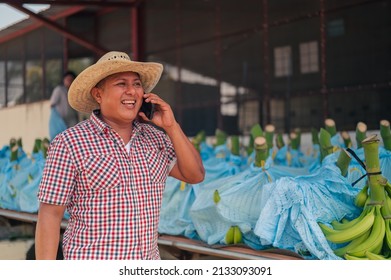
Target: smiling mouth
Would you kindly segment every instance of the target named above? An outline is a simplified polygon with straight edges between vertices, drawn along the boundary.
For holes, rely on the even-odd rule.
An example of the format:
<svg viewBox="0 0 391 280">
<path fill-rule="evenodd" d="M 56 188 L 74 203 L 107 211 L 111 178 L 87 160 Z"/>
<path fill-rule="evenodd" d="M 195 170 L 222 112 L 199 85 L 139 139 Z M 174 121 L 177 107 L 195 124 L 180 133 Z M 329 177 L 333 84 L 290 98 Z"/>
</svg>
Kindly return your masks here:
<svg viewBox="0 0 391 280">
<path fill-rule="evenodd" d="M 126 105 L 135 105 L 136 101 L 134 100 L 124 100 L 120 102 L 123 104 Z"/>
</svg>

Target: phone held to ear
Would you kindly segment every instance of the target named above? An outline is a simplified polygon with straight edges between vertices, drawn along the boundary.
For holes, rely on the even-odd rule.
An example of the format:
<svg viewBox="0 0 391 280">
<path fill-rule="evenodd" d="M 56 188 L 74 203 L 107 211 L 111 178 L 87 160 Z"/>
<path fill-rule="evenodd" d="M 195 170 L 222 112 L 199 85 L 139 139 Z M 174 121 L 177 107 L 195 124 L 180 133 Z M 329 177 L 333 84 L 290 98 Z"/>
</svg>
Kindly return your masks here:
<svg viewBox="0 0 391 280">
<path fill-rule="evenodd" d="M 145 114 L 147 118 L 151 120 L 153 118 L 154 108 L 154 104 L 153 104 L 149 102 L 145 102 L 145 99 L 143 99 L 143 101 L 142 105 L 140 109 L 140 111 L 144 112 L 144 114 Z"/>
</svg>

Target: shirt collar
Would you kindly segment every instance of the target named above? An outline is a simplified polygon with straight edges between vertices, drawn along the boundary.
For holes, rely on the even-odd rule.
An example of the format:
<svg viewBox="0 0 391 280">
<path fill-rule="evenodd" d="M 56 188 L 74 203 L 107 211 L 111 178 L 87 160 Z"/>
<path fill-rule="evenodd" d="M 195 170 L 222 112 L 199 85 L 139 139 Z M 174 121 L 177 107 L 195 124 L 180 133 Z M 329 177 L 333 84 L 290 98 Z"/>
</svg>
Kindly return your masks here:
<svg viewBox="0 0 391 280">
<path fill-rule="evenodd" d="M 103 121 L 99 118 L 100 112 L 100 111 L 101 110 L 97 109 L 93 111 L 90 117 L 90 120 L 95 126 L 98 131 L 98 132 L 103 133 L 107 132 L 108 129 L 110 129 L 110 126 Z"/>
<path fill-rule="evenodd" d="M 106 123 L 99 118 L 100 113 L 100 109 L 97 109 L 93 111 L 90 117 L 90 120 L 92 124 L 94 124 L 99 133 L 101 133 L 105 134 L 112 129 L 111 128 L 107 123 Z M 142 128 L 143 127 L 139 121 L 135 120 L 133 122 L 133 134 L 135 134 L 139 132 Z"/>
</svg>

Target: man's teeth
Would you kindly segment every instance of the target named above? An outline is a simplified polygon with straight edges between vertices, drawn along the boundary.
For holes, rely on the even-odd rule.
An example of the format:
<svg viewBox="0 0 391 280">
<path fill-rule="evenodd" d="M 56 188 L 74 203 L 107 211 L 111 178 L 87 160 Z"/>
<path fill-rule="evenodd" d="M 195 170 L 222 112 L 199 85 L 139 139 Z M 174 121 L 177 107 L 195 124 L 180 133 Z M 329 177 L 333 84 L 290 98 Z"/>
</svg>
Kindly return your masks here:
<svg viewBox="0 0 391 280">
<path fill-rule="evenodd" d="M 124 100 L 123 102 L 122 100 L 122 104 L 128 105 L 133 104 L 135 104 L 135 101 Z"/>
</svg>

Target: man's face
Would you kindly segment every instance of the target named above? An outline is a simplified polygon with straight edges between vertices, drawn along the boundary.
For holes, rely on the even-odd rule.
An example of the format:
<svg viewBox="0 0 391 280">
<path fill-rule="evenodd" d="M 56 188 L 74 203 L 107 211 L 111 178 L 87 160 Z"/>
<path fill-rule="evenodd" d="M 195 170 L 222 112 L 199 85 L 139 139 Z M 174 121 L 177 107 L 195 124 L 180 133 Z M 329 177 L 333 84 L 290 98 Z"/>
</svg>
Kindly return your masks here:
<svg viewBox="0 0 391 280">
<path fill-rule="evenodd" d="M 118 124 L 127 124 L 133 121 L 138 115 L 139 110 L 142 104 L 144 91 L 138 74 L 133 72 L 124 72 L 109 76 L 101 83 L 99 83 L 97 88 L 93 89 L 93 95 L 100 105 L 101 113 L 103 117 L 108 123 L 112 122 Z"/>
</svg>

